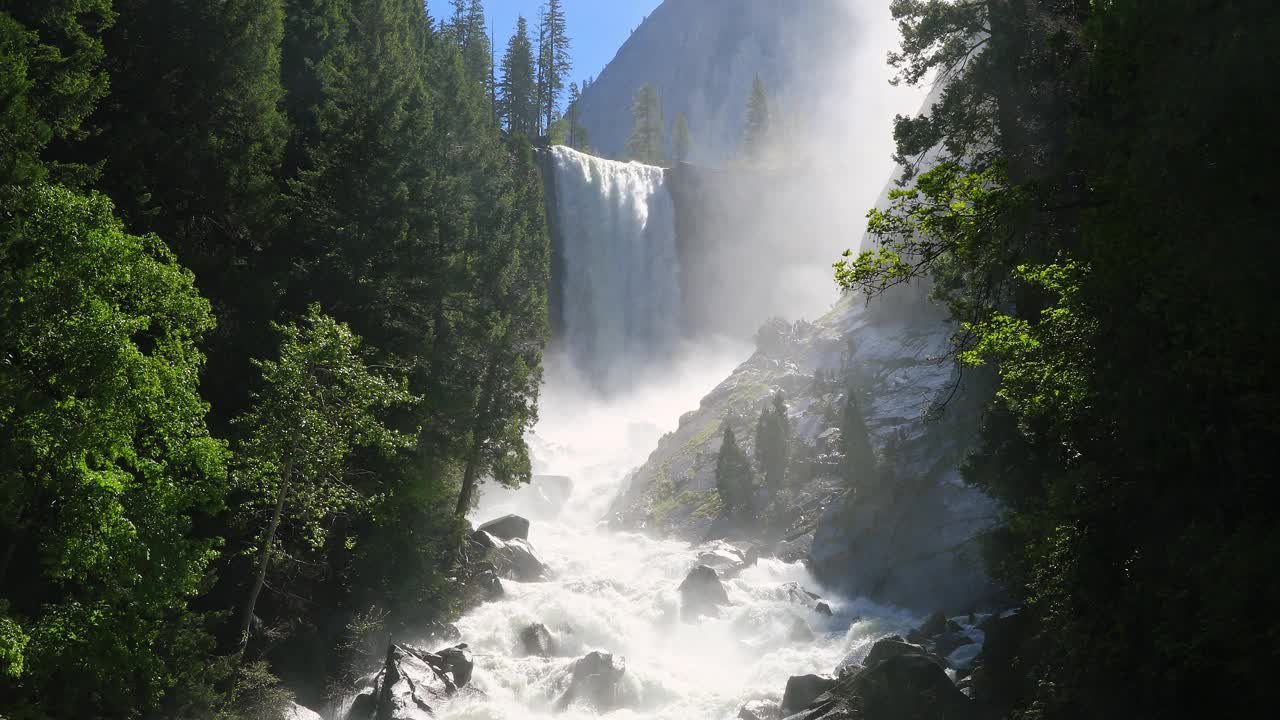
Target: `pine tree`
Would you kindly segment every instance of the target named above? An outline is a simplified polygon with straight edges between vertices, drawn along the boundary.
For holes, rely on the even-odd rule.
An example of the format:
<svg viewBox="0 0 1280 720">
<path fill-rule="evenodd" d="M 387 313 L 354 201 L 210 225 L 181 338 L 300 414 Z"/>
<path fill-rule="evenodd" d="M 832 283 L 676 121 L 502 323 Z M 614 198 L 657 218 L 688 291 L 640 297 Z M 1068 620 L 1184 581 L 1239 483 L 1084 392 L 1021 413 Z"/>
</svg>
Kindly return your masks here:
<svg viewBox="0 0 1280 720">
<path fill-rule="evenodd" d="M 675 123 L 673 143 L 673 158 L 676 163 L 687 162 L 690 157 L 692 149 L 692 141 L 685 113 L 679 113 Z"/>
<path fill-rule="evenodd" d="M 650 83 L 645 83 L 637 91 L 632 102 L 632 112 L 634 120 L 633 130 L 627 142 L 629 159 L 647 164 L 660 166 L 668 164 L 663 152 L 664 144 L 664 124 L 659 96 L 656 87 Z"/>
<path fill-rule="evenodd" d="M 843 464 L 844 478 L 851 486 L 855 484 L 876 483 L 876 461 L 857 388 L 850 387 L 847 392 L 841 419 L 841 440 L 844 457 Z"/>
<path fill-rule="evenodd" d="M 773 395 L 771 406 L 765 407 L 762 411 L 757 424 L 755 452 L 756 460 L 762 471 L 765 483 L 772 493 L 776 494 L 785 487 L 791 438 L 790 424 L 787 414 L 785 398 L 780 390 Z"/>
<path fill-rule="evenodd" d="M 549 0 L 540 18 L 538 63 L 539 94 L 544 129 L 549 130 L 556 118 L 560 95 L 565 89 L 564 83 L 572 68 L 570 49 L 571 42 L 568 36 L 563 0 Z"/>
<path fill-rule="evenodd" d="M 737 442 L 736 437 L 730 424 L 726 421 L 721 445 L 717 457 L 715 472 L 716 486 L 723 506 L 729 515 L 740 515 L 752 511 L 754 484 L 750 461 Z"/>
<path fill-rule="evenodd" d="M 754 79 L 748 100 L 743 148 L 746 159 L 753 162 L 758 162 L 762 159 L 771 135 L 772 127 L 771 109 L 763 82 L 757 74 Z"/>
<path fill-rule="evenodd" d="M 536 95 L 535 66 L 532 44 L 530 40 L 527 20 L 522 16 L 518 16 L 516 29 L 503 56 L 501 64 L 501 80 L 498 98 L 499 112 L 509 132 L 513 134 L 521 134 L 529 138 L 536 138 L 538 128 L 539 106 Z"/>
</svg>

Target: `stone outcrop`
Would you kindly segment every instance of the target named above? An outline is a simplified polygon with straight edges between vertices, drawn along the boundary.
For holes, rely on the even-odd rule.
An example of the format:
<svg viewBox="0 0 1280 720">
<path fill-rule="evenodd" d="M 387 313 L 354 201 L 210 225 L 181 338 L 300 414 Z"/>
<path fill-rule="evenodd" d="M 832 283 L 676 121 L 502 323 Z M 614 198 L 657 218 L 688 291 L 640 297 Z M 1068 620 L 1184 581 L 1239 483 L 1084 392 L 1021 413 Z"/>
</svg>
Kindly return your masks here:
<svg viewBox="0 0 1280 720">
<path fill-rule="evenodd" d="M 554 637 L 543 623 L 536 623 L 522 630 L 520 634 L 520 640 L 523 651 L 527 656 L 546 657 L 556 656 L 557 651 L 557 644 Z"/>
<path fill-rule="evenodd" d="M 989 499 L 963 483 L 957 468 L 971 442 L 983 397 L 980 377 L 974 375 L 953 395 L 956 369 L 948 357 L 951 329 L 940 310 L 928 302 L 917 288 L 900 288 L 870 305 L 850 296 L 814 323 L 774 323 L 761 334 L 756 353 L 682 417 L 676 430 L 666 435 L 612 506 L 611 526 L 701 541 L 714 526 L 719 507 L 714 470 L 724 423 L 730 423 L 748 456 L 753 454 L 755 422 L 776 391 L 785 393 L 797 456 L 805 463 L 805 478 L 786 507 L 770 506 L 769 527 L 780 540 L 771 549 L 786 559 L 807 559 L 822 584 L 846 594 L 920 610 L 933 610 L 931 598 L 945 598 L 957 607 L 977 606 L 992 596 L 992 586 L 983 574 L 976 537 L 996 521 L 998 511 Z M 865 428 L 864 458 L 845 457 L 845 449 L 859 443 L 843 437 L 842 416 L 852 394 Z"/>
<path fill-rule="evenodd" d="M 691 621 L 703 616 L 718 616 L 720 606 L 729 605 L 729 598 L 715 570 L 702 564 L 692 569 L 679 587 L 682 616 L 686 621 Z"/>
<path fill-rule="evenodd" d="M 523 582 L 535 582 L 546 578 L 547 568 L 528 541 L 520 538 L 503 540 L 484 530 L 476 530 L 471 537 L 471 546 L 481 554 L 484 562 L 492 563 L 498 577 Z"/>
<path fill-rule="evenodd" d="M 478 532 L 485 532 L 501 540 L 506 541 L 518 539 L 527 540 L 529 535 L 530 521 L 518 515 L 510 514 L 481 524 L 477 529 Z"/>
<path fill-rule="evenodd" d="M 562 710 L 576 703 L 585 703 L 598 713 L 605 713 L 622 705 L 621 683 L 626 669 L 624 660 L 611 654 L 594 651 L 574 662 L 570 670 L 569 686 L 557 701 L 557 707 Z"/>
<path fill-rule="evenodd" d="M 781 710 L 785 713 L 793 713 L 811 706 L 821 696 L 836 688 L 837 680 L 831 677 L 812 674 L 798 676 L 794 676 L 788 679 L 781 704 Z"/>
</svg>

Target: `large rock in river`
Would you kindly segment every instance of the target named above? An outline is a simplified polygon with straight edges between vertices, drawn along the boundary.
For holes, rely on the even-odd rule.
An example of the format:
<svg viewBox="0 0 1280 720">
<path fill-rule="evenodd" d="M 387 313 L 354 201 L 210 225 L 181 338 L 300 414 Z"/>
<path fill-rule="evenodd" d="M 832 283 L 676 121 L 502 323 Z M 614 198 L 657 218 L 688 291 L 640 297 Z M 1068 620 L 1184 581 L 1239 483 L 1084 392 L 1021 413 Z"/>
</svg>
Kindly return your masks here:
<svg viewBox="0 0 1280 720">
<path fill-rule="evenodd" d="M 540 657 L 551 657 L 556 654 L 557 646 L 555 639 L 545 625 L 541 623 L 536 623 L 524 629 L 520 634 L 521 645 L 526 655 Z"/>
<path fill-rule="evenodd" d="M 381 676 L 377 701 L 376 720 L 430 720 L 439 706 L 443 704 L 456 689 L 449 679 L 408 648 L 394 644 L 389 650 Z"/>
<path fill-rule="evenodd" d="M 575 703 L 587 703 L 598 713 L 604 713 L 621 706 L 621 683 L 626 669 L 624 660 L 611 654 L 595 651 L 574 662 L 570 671 L 571 675 L 569 686 L 556 705 L 562 710 Z"/>
<path fill-rule="evenodd" d="M 490 521 L 479 526 L 478 531 L 486 532 L 501 540 L 507 541 L 515 539 L 528 540 L 530 521 L 518 515 L 510 514 Z"/>
<path fill-rule="evenodd" d="M 533 582 L 545 579 L 548 573 L 545 565 L 527 540 L 517 538 L 503 540 L 484 530 L 476 530 L 471 537 L 472 545 L 482 552 L 484 560 L 493 564 L 499 577 L 524 582 Z"/>
<path fill-rule="evenodd" d="M 704 565 L 699 565 L 690 571 L 686 578 L 679 587 L 682 603 L 682 616 L 687 622 L 702 616 L 718 616 L 718 607 L 729 604 L 727 593 L 721 583 L 715 570 Z"/>
</svg>

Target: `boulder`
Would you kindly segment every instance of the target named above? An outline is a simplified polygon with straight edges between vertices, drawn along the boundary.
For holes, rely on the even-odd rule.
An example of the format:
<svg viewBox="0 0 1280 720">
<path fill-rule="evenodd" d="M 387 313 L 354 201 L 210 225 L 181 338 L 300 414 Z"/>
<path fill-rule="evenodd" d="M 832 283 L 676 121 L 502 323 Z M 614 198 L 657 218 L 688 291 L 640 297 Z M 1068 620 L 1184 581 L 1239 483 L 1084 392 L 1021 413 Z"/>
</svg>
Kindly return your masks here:
<svg viewBox="0 0 1280 720">
<path fill-rule="evenodd" d="M 491 570 L 487 570 L 482 572 L 474 578 L 475 587 L 480 597 L 485 601 L 491 601 L 499 599 L 505 596 L 505 591 L 495 571 Z"/>
<path fill-rule="evenodd" d="M 812 630 L 804 620 L 800 618 L 792 618 L 791 626 L 788 631 L 788 639 L 792 642 L 800 643 L 813 642 L 816 638 Z"/>
<path fill-rule="evenodd" d="M 697 565 L 704 565 L 720 572 L 740 568 L 746 565 L 746 554 L 734 546 L 724 541 L 717 541 L 708 548 L 699 553 L 696 560 Z"/>
<path fill-rule="evenodd" d="M 948 629 L 948 630 L 940 635 L 933 637 L 929 643 L 930 647 L 935 654 L 945 657 L 950 655 L 960 648 L 969 645 L 975 644 L 975 640 L 964 633 Z"/>
<path fill-rule="evenodd" d="M 506 541 L 517 539 L 528 540 L 530 523 L 527 519 L 513 514 L 505 516 L 489 521 L 479 526 L 476 532 L 485 532 L 501 540 Z"/>
<path fill-rule="evenodd" d="M 787 682 L 781 705 L 782 713 L 794 713 L 810 707 L 819 697 L 835 688 L 838 680 L 830 677 L 810 674 L 799 676 L 792 676 Z"/>
<path fill-rule="evenodd" d="M 822 600 L 820 596 L 812 592 L 795 582 L 787 582 L 783 586 L 789 600 L 794 603 L 808 608 L 826 616 L 831 616 L 832 612 L 830 606 Z"/>
<path fill-rule="evenodd" d="M 942 668 L 927 656 L 919 654 L 903 654 L 886 659 L 860 673 L 849 682 L 848 696 L 856 698 L 866 720 L 970 720 L 974 715 L 974 706 L 954 684 Z"/>
<path fill-rule="evenodd" d="M 437 670 L 407 647 L 393 644 L 389 649 L 383 670 L 377 701 L 376 720 L 428 720 L 433 717 L 436 708 L 445 702 L 454 689 L 452 683 Z"/>
<path fill-rule="evenodd" d="M 940 667 L 945 668 L 945 662 L 927 652 L 925 648 L 919 645 L 908 643 L 899 636 L 890 636 L 877 641 L 872 647 L 865 660 L 864 664 L 868 669 L 872 668 L 885 661 L 896 657 L 909 655 L 923 657 Z"/>
<path fill-rule="evenodd" d="M 291 702 L 284 712 L 284 720 L 323 720 L 321 715 L 295 702 Z"/>
<path fill-rule="evenodd" d="M 700 565 L 691 570 L 679 587 L 682 603 L 682 616 L 687 622 L 705 615 L 714 616 L 718 615 L 718 607 L 729 604 L 728 596 L 715 570 L 704 565 Z"/>
<path fill-rule="evenodd" d="M 536 623 L 524 629 L 520 634 L 520 640 L 524 653 L 529 656 L 546 657 L 551 657 L 555 655 L 557 650 L 557 645 L 554 638 L 546 626 L 541 623 Z"/>
<path fill-rule="evenodd" d="M 477 530 L 472 536 L 473 546 L 483 552 L 483 562 L 492 563 L 498 577 L 524 582 L 532 582 L 545 579 L 547 572 L 546 567 L 527 540 L 517 538 L 509 540 L 503 540 L 484 530 Z"/>
<path fill-rule="evenodd" d="M 353 699 L 348 709 L 345 720 L 372 720 L 377 710 L 377 697 L 373 688 L 369 688 L 356 695 Z"/>
<path fill-rule="evenodd" d="M 625 662 L 622 658 L 596 651 L 574 662 L 570 670 L 570 685 L 556 704 L 559 709 L 564 710 L 574 703 L 587 703 L 598 713 L 604 713 L 621 705 L 620 686 L 625 670 Z"/>
<path fill-rule="evenodd" d="M 474 670 L 474 663 L 468 646 L 465 642 L 439 651 L 435 654 L 442 660 L 443 671 L 449 674 L 455 687 L 460 688 L 469 684 Z"/>
<path fill-rule="evenodd" d="M 779 706 L 776 702 L 765 700 L 755 700 L 747 703 L 741 707 L 737 716 L 738 720 L 779 720 L 781 713 Z"/>
</svg>

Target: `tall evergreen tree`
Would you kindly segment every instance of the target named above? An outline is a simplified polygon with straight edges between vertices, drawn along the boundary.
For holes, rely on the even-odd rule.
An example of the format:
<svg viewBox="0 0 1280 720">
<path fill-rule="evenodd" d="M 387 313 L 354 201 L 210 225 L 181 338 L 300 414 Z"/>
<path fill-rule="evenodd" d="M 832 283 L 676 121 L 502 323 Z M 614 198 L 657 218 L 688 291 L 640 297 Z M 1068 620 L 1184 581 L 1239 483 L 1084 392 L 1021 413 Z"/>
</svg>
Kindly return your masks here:
<svg viewBox="0 0 1280 720">
<path fill-rule="evenodd" d="M 572 68 L 570 49 L 571 42 L 568 36 L 563 0 L 548 0 L 540 20 L 538 63 L 539 93 L 542 114 L 543 128 L 548 130 L 557 117 L 560 97 L 565 88 L 564 83 Z"/>
<path fill-rule="evenodd" d="M 688 123 L 685 113 L 679 113 L 675 122 L 673 142 L 673 160 L 678 163 L 688 161 L 691 155 L 692 149 L 692 140 Z"/>
<path fill-rule="evenodd" d="M 108 92 L 108 76 L 103 66 L 104 46 L 101 35 L 108 30 L 113 20 L 111 0 L 95 0 L 73 3 L 49 3 L 0 0 L 0 99 L 0 186 L 46 178 L 51 164 L 44 153 L 49 143 L 81 139 L 81 122 Z M 84 166 L 64 168 L 54 180 L 87 180 Z"/>
<path fill-rule="evenodd" d="M 501 80 L 498 98 L 499 112 L 509 132 L 513 134 L 521 134 L 531 139 L 536 138 L 538 128 L 539 108 L 535 78 L 535 63 L 532 44 L 530 39 L 527 21 L 522 14 L 517 20 L 516 29 L 509 42 L 501 63 Z"/>
<path fill-rule="evenodd" d="M 770 406 L 763 408 L 757 424 L 755 450 L 756 460 L 761 470 L 766 485 L 772 493 L 777 493 L 785 487 L 791 439 L 790 422 L 787 415 L 787 408 L 782 391 L 774 393 Z"/>
<path fill-rule="evenodd" d="M 763 81 L 757 74 L 753 80 L 747 106 L 743 146 L 744 155 L 750 161 L 761 161 L 770 139 L 773 121 L 770 105 Z"/>
<path fill-rule="evenodd" d="M 665 130 L 660 100 L 656 87 L 650 83 L 645 83 L 636 91 L 632 105 L 634 125 L 627 142 L 628 156 L 632 160 L 648 164 L 661 166 L 667 163 L 664 153 L 665 142 L 664 135 Z"/>
<path fill-rule="evenodd" d="M 754 493 L 754 482 L 750 461 L 737 442 L 736 437 L 730 424 L 726 421 L 715 469 L 716 486 L 723 507 L 730 516 L 751 513 Z"/>
</svg>

